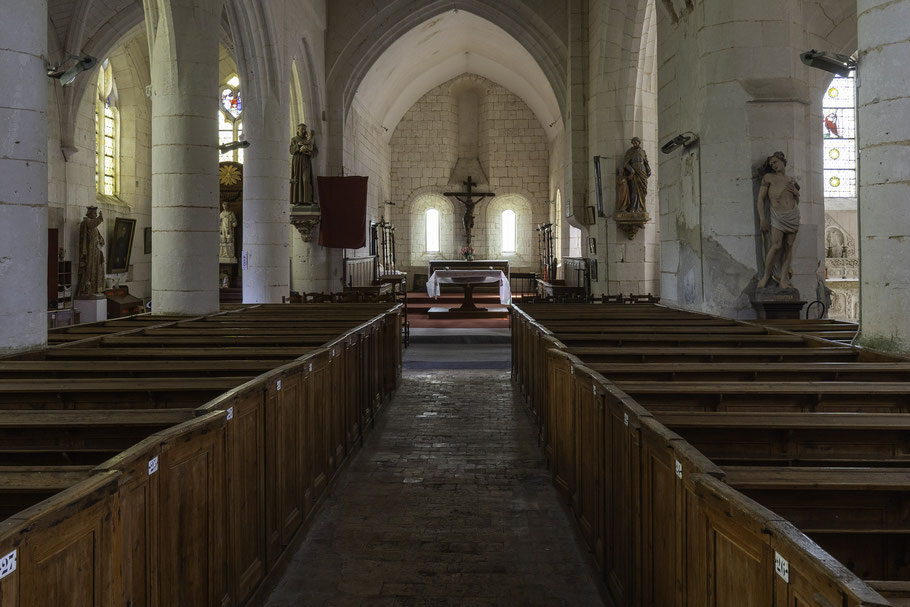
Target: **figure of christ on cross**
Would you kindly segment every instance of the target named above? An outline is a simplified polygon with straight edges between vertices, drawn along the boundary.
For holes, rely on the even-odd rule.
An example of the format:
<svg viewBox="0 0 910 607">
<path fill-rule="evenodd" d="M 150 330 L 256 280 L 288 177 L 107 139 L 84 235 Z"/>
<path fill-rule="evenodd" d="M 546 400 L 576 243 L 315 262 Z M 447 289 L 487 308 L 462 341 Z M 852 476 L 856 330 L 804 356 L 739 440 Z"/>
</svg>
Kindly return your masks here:
<svg viewBox="0 0 910 607">
<path fill-rule="evenodd" d="M 462 182 L 465 187 L 466 192 L 444 192 L 445 196 L 452 197 L 464 204 L 466 208 L 463 220 L 465 230 L 466 246 L 470 247 L 472 242 L 472 229 L 474 225 L 474 219 L 473 210 L 475 205 L 487 197 L 492 197 L 496 194 L 488 192 L 473 192 L 473 188 L 479 184 L 473 181 L 471 176 L 468 176 L 467 181 Z"/>
</svg>

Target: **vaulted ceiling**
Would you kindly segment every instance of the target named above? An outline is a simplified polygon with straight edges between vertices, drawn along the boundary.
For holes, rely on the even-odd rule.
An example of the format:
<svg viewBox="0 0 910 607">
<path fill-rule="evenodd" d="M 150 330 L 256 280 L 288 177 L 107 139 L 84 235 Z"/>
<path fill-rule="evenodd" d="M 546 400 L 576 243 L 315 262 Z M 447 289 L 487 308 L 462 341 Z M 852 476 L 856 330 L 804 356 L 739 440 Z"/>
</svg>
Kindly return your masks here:
<svg viewBox="0 0 910 607">
<path fill-rule="evenodd" d="M 426 93 L 441 84 L 466 72 L 480 75 L 507 88 L 525 101 L 551 137 L 561 128 L 559 103 L 544 72 L 525 47 L 503 29 L 489 21 L 466 11 L 445 12 L 413 28 L 390 45 L 373 64 L 361 82 L 355 98 L 388 130 L 386 136 L 390 138 L 400 120 L 407 110 Z"/>
</svg>

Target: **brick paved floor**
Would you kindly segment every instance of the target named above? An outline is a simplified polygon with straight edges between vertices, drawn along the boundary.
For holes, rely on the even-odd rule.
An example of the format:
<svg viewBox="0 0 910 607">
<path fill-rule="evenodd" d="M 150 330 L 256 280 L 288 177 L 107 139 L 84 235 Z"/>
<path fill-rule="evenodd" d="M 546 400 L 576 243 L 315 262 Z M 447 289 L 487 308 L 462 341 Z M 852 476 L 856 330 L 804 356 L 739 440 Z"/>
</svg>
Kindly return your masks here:
<svg viewBox="0 0 910 607">
<path fill-rule="evenodd" d="M 400 388 L 329 497 L 267 603 L 269 607 L 314 605 L 411 606 L 474 605 L 594 606 L 603 604 L 590 560 L 576 534 L 547 473 L 525 408 L 514 395 L 507 370 L 437 370 L 433 371 L 406 371 Z"/>
</svg>

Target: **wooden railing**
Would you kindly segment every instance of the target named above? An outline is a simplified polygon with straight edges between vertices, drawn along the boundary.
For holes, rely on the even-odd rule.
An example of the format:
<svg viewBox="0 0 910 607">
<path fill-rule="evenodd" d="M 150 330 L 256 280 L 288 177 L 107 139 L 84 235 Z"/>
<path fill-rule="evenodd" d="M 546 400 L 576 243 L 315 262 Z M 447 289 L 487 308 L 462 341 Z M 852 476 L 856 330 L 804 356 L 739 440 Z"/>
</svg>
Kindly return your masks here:
<svg viewBox="0 0 910 607">
<path fill-rule="evenodd" d="M 5 607 L 39 607 L 65 605 L 225 606 L 245 604 L 278 562 L 347 460 L 359 447 L 375 415 L 397 385 L 401 371 L 400 304 L 287 363 L 234 388 L 198 408 L 193 419 L 154 434 L 99 466 L 72 466 L 57 479 L 47 467 L 23 474 L 16 489 L 27 490 L 31 485 L 57 494 L 0 522 L 0 606 Z M 261 306 L 263 314 L 271 314 L 269 306 Z"/>
<path fill-rule="evenodd" d="M 345 258 L 344 261 L 343 276 L 344 286 L 349 287 L 361 287 L 373 285 L 378 278 L 376 260 L 376 256 L 363 256 L 365 257 Z"/>
<path fill-rule="evenodd" d="M 820 607 L 871 607 L 891 604 L 787 521 L 726 484 L 724 472 L 682 438 L 657 421 L 653 415 L 600 374 L 590 369 L 529 313 L 518 307 L 512 309 L 513 355 L 512 376 L 528 402 L 549 461 L 554 482 L 572 508 L 583 537 L 593 551 L 613 604 L 627 606 L 659 606 L 806 605 Z"/>
</svg>

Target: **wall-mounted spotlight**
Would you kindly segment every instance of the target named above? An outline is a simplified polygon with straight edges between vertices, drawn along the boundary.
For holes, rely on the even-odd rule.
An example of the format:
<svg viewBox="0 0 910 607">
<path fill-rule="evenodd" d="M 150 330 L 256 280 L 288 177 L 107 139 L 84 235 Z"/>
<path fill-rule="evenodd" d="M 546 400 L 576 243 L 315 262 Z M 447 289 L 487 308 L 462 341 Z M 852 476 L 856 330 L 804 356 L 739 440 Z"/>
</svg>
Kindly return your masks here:
<svg viewBox="0 0 910 607">
<path fill-rule="evenodd" d="M 78 74 L 92 68 L 98 63 L 96 57 L 85 55 L 87 56 L 71 56 L 61 64 L 47 68 L 47 76 L 59 80 L 61 86 L 66 86 L 72 83 Z M 75 63 L 67 68 L 65 67 L 70 61 Z"/>
<path fill-rule="evenodd" d="M 699 141 L 699 137 L 695 134 L 691 132 L 685 132 L 673 138 L 662 145 L 660 149 L 662 153 L 668 154 L 681 146 L 688 148 L 695 144 Z"/>
<path fill-rule="evenodd" d="M 826 71 L 844 77 L 848 76 L 850 72 L 856 69 L 857 61 L 850 56 L 820 51 L 812 50 L 800 54 L 800 58 L 803 63 L 808 66 Z"/>
<path fill-rule="evenodd" d="M 244 140 L 242 141 L 233 141 L 228 143 L 222 144 L 218 146 L 219 152 L 224 153 L 238 149 L 244 149 L 250 147 L 250 142 Z"/>
</svg>

